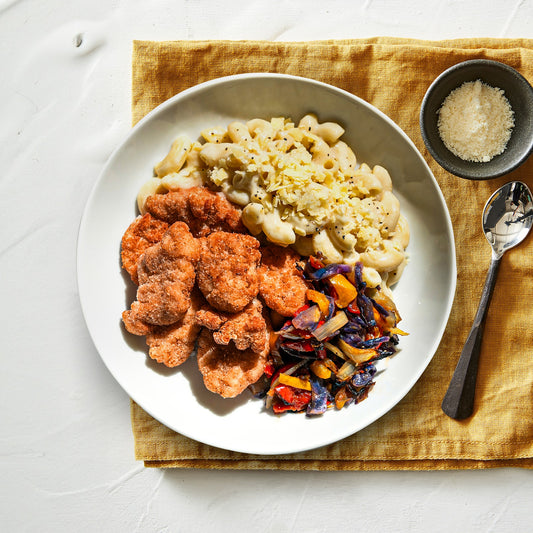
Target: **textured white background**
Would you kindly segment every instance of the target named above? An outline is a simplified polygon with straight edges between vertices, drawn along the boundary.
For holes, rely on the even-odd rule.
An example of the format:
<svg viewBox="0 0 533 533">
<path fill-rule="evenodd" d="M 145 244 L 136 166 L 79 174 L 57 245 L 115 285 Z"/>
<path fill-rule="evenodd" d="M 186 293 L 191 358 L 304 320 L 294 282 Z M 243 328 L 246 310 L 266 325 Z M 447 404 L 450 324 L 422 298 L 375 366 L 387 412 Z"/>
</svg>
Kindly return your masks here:
<svg viewBox="0 0 533 533">
<path fill-rule="evenodd" d="M 532 528 L 533 472 L 517 469 L 447 472 L 272 472 L 190 471 L 146 469 L 134 460 L 128 398 L 103 366 L 86 330 L 77 295 L 75 260 L 78 225 L 87 197 L 109 154 L 127 134 L 130 126 L 130 60 L 132 39 L 245 39 L 300 40 L 394 36 L 433 39 L 464 37 L 533 37 L 533 1 L 498 0 L 345 1 L 127 0 L 0 0 L 0 320 L 2 339 L 0 466 L 0 531 L 67 532 L 199 531 L 204 532 L 433 531 L 526 532 Z"/>
</svg>

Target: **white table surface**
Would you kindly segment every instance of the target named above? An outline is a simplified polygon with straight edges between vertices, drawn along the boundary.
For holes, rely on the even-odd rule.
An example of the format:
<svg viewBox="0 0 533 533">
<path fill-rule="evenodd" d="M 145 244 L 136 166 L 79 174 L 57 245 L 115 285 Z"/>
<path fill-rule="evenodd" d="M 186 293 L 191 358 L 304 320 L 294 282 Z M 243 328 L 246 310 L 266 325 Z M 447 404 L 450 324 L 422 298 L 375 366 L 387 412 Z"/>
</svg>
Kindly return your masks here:
<svg viewBox="0 0 533 533">
<path fill-rule="evenodd" d="M 532 530 L 533 472 L 519 469 L 434 472 L 276 472 L 176 470 L 147 469 L 134 460 L 128 398 L 105 368 L 92 344 L 82 316 L 76 284 L 76 243 L 79 222 L 86 199 L 109 155 L 130 129 L 130 72 L 131 42 L 135 39 L 244 39 L 299 40 L 392 36 L 437 39 L 464 37 L 502 37 L 533 38 L 533 1 L 501 0 L 467 2 L 455 0 L 375 1 L 175 0 L 69 0 L 0 0 L 0 320 L 2 336 L 0 531 L 212 532 L 437 531 L 523 532 Z"/>
</svg>

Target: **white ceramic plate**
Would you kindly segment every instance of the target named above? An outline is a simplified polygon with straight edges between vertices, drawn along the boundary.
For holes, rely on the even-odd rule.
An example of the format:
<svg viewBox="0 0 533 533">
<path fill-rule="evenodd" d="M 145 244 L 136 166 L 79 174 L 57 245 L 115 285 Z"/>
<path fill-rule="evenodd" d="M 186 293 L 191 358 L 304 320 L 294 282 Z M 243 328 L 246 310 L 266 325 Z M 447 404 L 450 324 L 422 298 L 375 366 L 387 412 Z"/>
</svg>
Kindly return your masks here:
<svg viewBox="0 0 533 533">
<path fill-rule="evenodd" d="M 454 296 L 456 279 L 455 256 L 452 227 L 442 194 L 429 168 L 409 138 L 388 117 L 361 99 L 334 87 L 304 78 L 272 74 L 247 74 L 219 79 L 196 86 L 171 98 L 145 117 L 111 156 L 89 197 L 79 231 L 77 268 L 80 298 L 88 328 L 98 351 L 111 373 L 132 399 L 155 418 L 173 430 L 203 443 L 234 451 L 261 454 L 281 454 L 311 449 L 337 441 L 366 427 L 394 407 L 414 385 L 433 357 L 446 325 Z M 262 401 L 254 399 L 246 392 L 237 399 L 223 399 L 205 390 L 194 357 L 176 369 L 168 369 L 149 360 L 144 339 L 126 333 L 121 323 L 121 314 L 134 298 L 134 288 L 120 267 L 120 243 L 123 233 L 136 215 L 136 196 L 139 188 L 153 173 L 153 165 L 163 158 L 175 137 L 182 132 L 196 139 L 202 129 L 216 125 L 227 125 L 230 121 L 285 116 L 297 121 L 308 112 L 316 113 L 320 121 L 337 121 L 346 129 L 344 140 L 353 148 L 360 162 L 384 165 L 392 175 L 395 192 L 411 227 L 410 262 L 394 291 L 395 299 L 403 318 L 400 326 L 411 334 L 401 338 L 399 354 L 384 363 L 368 399 L 357 405 L 313 418 L 300 414 L 272 415 L 263 410 Z"/>
</svg>

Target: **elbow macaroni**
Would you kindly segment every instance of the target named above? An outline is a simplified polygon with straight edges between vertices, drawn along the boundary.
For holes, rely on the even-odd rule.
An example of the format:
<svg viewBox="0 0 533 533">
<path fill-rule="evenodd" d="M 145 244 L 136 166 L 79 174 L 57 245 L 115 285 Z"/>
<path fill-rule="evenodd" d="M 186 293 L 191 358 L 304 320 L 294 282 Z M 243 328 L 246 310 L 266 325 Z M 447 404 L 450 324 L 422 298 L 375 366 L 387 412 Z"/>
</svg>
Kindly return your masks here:
<svg viewBox="0 0 533 533">
<path fill-rule="evenodd" d="M 390 286 L 398 280 L 406 263 L 406 248 L 409 242 L 408 222 L 400 212 L 400 202 L 394 194 L 390 175 L 384 167 L 377 165 L 371 168 L 365 163 L 359 164 L 353 150 L 341 139 L 345 129 L 335 122 L 319 123 L 315 115 L 307 114 L 297 125 L 287 118 L 274 118 L 269 121 L 256 118 L 245 123 L 233 122 L 226 128 L 216 127 L 202 131 L 203 143 L 192 142 L 184 136 L 179 136 L 164 159 L 155 166 L 155 176 L 140 189 L 137 200 L 142 214 L 147 196 L 178 188 L 205 185 L 221 190 L 233 202 L 241 206 L 243 222 L 253 235 L 264 234 L 268 240 L 283 246 L 290 245 L 304 255 L 321 254 L 326 262 L 364 263 L 363 277 L 371 288 L 381 284 Z"/>
</svg>

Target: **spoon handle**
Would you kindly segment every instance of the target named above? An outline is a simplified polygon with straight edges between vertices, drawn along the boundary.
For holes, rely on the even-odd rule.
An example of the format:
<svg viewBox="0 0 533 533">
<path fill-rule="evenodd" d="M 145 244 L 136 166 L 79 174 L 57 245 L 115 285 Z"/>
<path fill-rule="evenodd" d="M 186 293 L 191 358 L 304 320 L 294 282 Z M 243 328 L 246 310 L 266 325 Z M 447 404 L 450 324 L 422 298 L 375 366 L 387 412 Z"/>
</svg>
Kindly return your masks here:
<svg viewBox="0 0 533 533">
<path fill-rule="evenodd" d="M 463 348 L 462 352 L 446 393 L 441 406 L 444 413 L 456 420 L 460 420 L 470 417 L 473 411 L 475 391 L 480 351 L 484 325 L 487 312 L 495 285 L 501 257 L 493 255 L 488 273 L 486 278 L 477 312 L 471 329 Z"/>
</svg>

